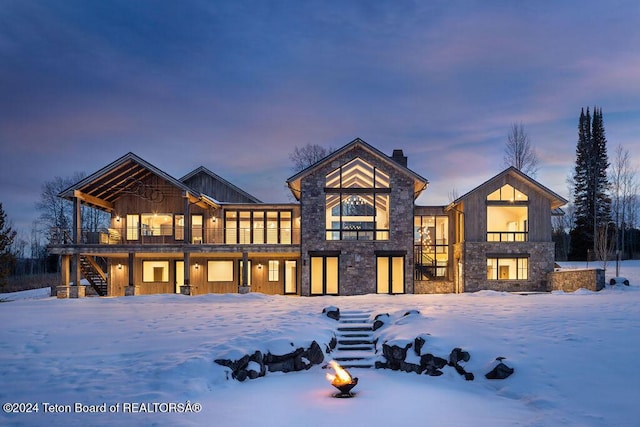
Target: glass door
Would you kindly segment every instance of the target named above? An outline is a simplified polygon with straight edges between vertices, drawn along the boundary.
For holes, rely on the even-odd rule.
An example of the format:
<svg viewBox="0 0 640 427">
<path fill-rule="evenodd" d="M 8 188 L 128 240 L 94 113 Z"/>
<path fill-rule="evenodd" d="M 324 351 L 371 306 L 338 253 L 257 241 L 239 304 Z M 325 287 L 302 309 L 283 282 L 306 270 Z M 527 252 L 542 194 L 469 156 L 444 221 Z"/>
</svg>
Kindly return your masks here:
<svg viewBox="0 0 640 427">
<path fill-rule="evenodd" d="M 386 294 L 402 294 L 405 292 L 404 287 L 404 256 L 377 256 L 377 293 Z"/>
</svg>

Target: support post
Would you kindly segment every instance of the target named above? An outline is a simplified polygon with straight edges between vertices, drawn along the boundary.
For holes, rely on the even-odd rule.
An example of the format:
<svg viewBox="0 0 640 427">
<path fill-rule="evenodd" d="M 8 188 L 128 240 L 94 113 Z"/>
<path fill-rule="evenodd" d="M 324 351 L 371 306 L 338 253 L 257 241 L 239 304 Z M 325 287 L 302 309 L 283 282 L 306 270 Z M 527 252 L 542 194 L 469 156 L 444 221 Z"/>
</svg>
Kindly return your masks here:
<svg viewBox="0 0 640 427">
<path fill-rule="evenodd" d="M 241 284 L 238 291 L 241 294 L 245 294 L 250 292 L 250 287 L 248 283 L 249 265 L 248 258 L 248 254 L 246 251 L 242 253 L 242 261 Z"/>
<path fill-rule="evenodd" d="M 135 259 L 134 257 L 134 253 L 128 253 L 128 285 L 125 289 L 125 296 L 132 296 L 139 295 L 139 286 L 135 286 L 134 263 Z"/>
<path fill-rule="evenodd" d="M 194 295 L 195 291 L 194 287 L 191 285 L 190 276 L 191 269 L 190 260 L 190 252 L 185 251 L 184 256 L 184 283 L 180 289 L 180 293 L 184 295 Z"/>
<path fill-rule="evenodd" d="M 62 255 L 61 260 L 61 271 L 60 284 L 55 287 L 55 294 L 52 286 L 52 291 L 51 296 L 55 296 L 60 299 L 69 298 L 69 282 L 71 262 L 71 255 Z"/>
</svg>

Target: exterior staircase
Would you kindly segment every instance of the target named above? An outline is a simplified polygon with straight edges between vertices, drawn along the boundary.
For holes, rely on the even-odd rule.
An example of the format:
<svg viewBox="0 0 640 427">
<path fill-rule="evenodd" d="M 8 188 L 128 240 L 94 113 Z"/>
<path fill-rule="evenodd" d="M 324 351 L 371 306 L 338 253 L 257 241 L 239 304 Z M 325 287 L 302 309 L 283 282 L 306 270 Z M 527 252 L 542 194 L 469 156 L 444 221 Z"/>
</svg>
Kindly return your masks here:
<svg viewBox="0 0 640 427">
<path fill-rule="evenodd" d="M 333 359 L 339 363 L 343 368 L 372 368 L 375 364 L 376 356 L 372 321 L 370 320 L 371 314 L 367 312 L 359 311 L 341 311 L 336 334 L 337 342 Z"/>
<path fill-rule="evenodd" d="M 106 296 L 108 291 L 107 288 L 107 283 L 106 276 L 98 264 L 93 257 L 83 255 L 80 258 L 80 269 L 83 277 L 89 282 L 91 287 L 101 296 Z"/>
</svg>

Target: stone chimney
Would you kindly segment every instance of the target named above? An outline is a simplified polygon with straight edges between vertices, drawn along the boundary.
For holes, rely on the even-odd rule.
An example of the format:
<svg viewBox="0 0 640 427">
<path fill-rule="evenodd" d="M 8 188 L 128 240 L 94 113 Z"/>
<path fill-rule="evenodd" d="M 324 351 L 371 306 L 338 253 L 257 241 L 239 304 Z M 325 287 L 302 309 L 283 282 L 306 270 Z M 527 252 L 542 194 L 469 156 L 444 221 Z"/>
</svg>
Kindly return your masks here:
<svg viewBox="0 0 640 427">
<path fill-rule="evenodd" d="M 394 149 L 391 158 L 396 162 L 401 165 L 405 167 L 407 167 L 408 161 L 408 159 L 406 155 L 405 157 L 402 149 Z"/>
</svg>

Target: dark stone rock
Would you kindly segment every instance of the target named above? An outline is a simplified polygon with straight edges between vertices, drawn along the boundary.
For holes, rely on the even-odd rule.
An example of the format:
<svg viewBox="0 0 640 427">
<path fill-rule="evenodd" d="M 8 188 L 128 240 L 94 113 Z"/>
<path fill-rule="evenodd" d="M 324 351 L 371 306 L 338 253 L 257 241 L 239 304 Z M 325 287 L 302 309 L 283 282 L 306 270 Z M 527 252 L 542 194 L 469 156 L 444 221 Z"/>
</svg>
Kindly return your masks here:
<svg viewBox="0 0 640 427">
<path fill-rule="evenodd" d="M 215 359 L 214 362 L 220 365 L 231 368 L 233 366 L 234 362 L 234 361 L 227 359 Z"/>
<path fill-rule="evenodd" d="M 424 368 L 419 365 L 403 361 L 401 361 L 399 365 L 399 370 L 406 372 L 414 372 L 419 374 L 423 372 Z"/>
<path fill-rule="evenodd" d="M 335 320 L 339 320 L 340 318 L 340 313 L 339 308 L 335 307 L 327 307 L 323 309 L 322 313 L 326 315 L 328 317 Z"/>
<path fill-rule="evenodd" d="M 329 353 L 337 346 L 337 339 L 335 335 L 331 338 L 331 339 L 326 349 L 326 352 Z"/>
<path fill-rule="evenodd" d="M 240 370 L 235 372 L 234 372 L 232 376 L 235 379 L 241 382 L 243 382 L 248 376 L 248 372 L 245 370 Z"/>
<path fill-rule="evenodd" d="M 464 376 L 466 381 L 473 381 L 474 379 L 474 374 L 470 372 L 465 372 Z"/>
<path fill-rule="evenodd" d="M 445 359 L 435 356 L 432 354 L 428 353 L 421 356 L 420 365 L 425 374 L 432 376 L 437 376 L 442 375 L 441 369 L 448 363 Z"/>
<path fill-rule="evenodd" d="M 421 355 L 421 351 L 426 341 L 424 338 L 420 337 L 416 337 L 414 343 L 414 350 L 416 354 L 416 355 L 420 356 Z"/>
<path fill-rule="evenodd" d="M 488 379 L 505 379 L 514 373 L 514 369 L 499 361 L 499 363 L 488 373 L 484 376 Z"/>
<path fill-rule="evenodd" d="M 385 325 L 389 318 L 389 314 L 385 313 L 386 314 L 379 314 L 374 317 L 373 327 L 373 331 L 375 331 L 379 329 Z"/>
<path fill-rule="evenodd" d="M 305 357 L 308 359 L 311 364 L 321 364 L 324 360 L 324 354 L 319 344 L 314 340 L 311 345 L 306 351 Z"/>
<path fill-rule="evenodd" d="M 290 372 L 294 370 L 294 358 L 290 358 L 276 362 L 272 362 L 267 365 L 269 372 Z"/>
<path fill-rule="evenodd" d="M 249 355 L 246 355 L 234 362 L 232 366 L 231 365 L 231 369 L 235 372 L 239 371 L 243 369 L 248 365 L 250 357 Z"/>
<path fill-rule="evenodd" d="M 460 361 L 467 362 L 470 360 L 470 354 L 467 352 L 459 348 L 454 348 L 451 352 L 449 358 L 449 362 L 450 366 L 454 366 L 458 364 Z"/>
<path fill-rule="evenodd" d="M 378 369 L 384 369 L 388 368 L 388 364 L 385 362 L 380 361 L 376 361 L 375 364 L 375 368 Z"/>
<path fill-rule="evenodd" d="M 385 343 L 382 345 L 383 355 L 387 361 L 388 367 L 393 370 L 398 370 L 401 368 L 401 364 L 406 358 L 407 351 L 411 346 L 411 344 L 408 344 L 403 348 L 396 345 L 389 345 Z"/>
<path fill-rule="evenodd" d="M 405 313 L 403 316 L 404 317 L 411 315 L 419 315 L 421 311 L 413 309 L 415 310 L 410 310 L 406 312 Z"/>
<path fill-rule="evenodd" d="M 261 365 L 263 364 L 263 355 L 260 351 L 256 351 L 253 355 L 250 356 L 249 361 L 253 361 Z"/>
</svg>

